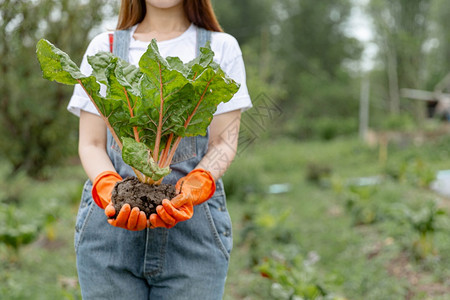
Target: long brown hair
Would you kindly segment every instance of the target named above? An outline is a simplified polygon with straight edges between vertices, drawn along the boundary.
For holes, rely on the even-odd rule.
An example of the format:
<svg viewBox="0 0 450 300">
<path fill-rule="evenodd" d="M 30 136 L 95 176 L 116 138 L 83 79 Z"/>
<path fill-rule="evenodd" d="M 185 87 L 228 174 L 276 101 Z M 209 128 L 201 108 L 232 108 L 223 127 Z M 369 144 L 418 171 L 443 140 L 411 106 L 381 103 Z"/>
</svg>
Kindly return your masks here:
<svg viewBox="0 0 450 300">
<path fill-rule="evenodd" d="M 189 21 L 198 26 L 211 31 L 224 32 L 220 25 L 213 10 L 212 5 L 210 0 L 184 0 L 183 2 L 184 10 Z M 127 29 L 142 21 L 144 19 L 146 12 L 146 5 L 145 0 L 122 0 L 118 19 L 117 30 Z"/>
</svg>

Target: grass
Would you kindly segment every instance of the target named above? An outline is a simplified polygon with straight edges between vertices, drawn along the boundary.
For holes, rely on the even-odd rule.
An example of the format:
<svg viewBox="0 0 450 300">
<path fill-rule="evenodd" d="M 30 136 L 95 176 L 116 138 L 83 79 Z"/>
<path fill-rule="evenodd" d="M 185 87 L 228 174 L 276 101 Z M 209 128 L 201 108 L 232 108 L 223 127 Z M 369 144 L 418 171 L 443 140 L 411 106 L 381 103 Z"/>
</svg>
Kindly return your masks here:
<svg viewBox="0 0 450 300">
<path fill-rule="evenodd" d="M 378 161 L 378 149 L 365 146 L 354 139 L 340 139 L 329 142 L 294 143 L 285 139 L 258 145 L 237 160 L 226 175 L 227 182 L 233 186 L 234 181 L 249 185 L 253 184 L 263 191 L 256 201 L 249 201 L 243 194 L 229 195 L 229 209 L 233 220 L 236 245 L 232 254 L 230 274 L 227 284 L 227 299 L 288 299 L 281 296 L 275 297 L 270 288 L 273 282 L 259 275 L 248 258 L 253 250 L 260 253 L 259 262 L 263 261 L 274 252 L 281 251 L 295 243 L 306 258 L 309 253 L 316 253 L 321 259 L 313 266 L 320 280 L 331 294 L 351 299 L 425 299 L 444 299 L 449 290 L 450 263 L 448 229 L 444 232 L 436 232 L 433 236 L 438 255 L 418 260 L 414 259 L 413 244 L 418 235 L 404 220 L 404 212 L 395 213 L 397 205 L 413 210 L 421 207 L 428 201 L 436 201 L 448 211 L 449 200 L 440 197 L 428 189 L 420 186 L 421 178 L 427 172 L 450 168 L 449 139 L 436 140 L 432 143 L 404 148 L 393 146 L 389 148 L 387 162 Z M 355 213 L 347 208 L 348 189 L 345 184 L 354 178 L 381 175 L 383 179 L 380 184 L 370 188 L 374 190 L 367 200 L 376 212 L 379 218 L 372 223 L 355 225 Z M 274 215 L 285 209 L 291 212 L 287 221 L 273 229 L 256 232 L 261 237 L 256 241 L 262 245 L 250 247 L 245 241 L 240 241 L 240 233 L 245 227 L 248 211 L 254 209 L 257 215 L 271 212 L 260 212 L 257 207 L 269 203 Z M 267 194 L 269 184 L 288 183 L 292 189 L 287 193 L 276 195 Z M 307 179 L 312 164 L 330 171 L 315 183 Z M 288 231 L 296 237 L 287 243 L 280 242 L 270 236 L 269 230 Z M 405 169 L 403 177 L 394 179 L 389 177 L 388 167 Z M 247 169 L 254 174 L 241 174 Z M 246 210 L 242 208 L 242 199 L 245 203 Z M 415 167 L 419 161 L 421 168 Z M 251 202 L 254 206 L 249 208 Z"/>
<path fill-rule="evenodd" d="M 51 211 L 50 215 L 55 217 L 48 222 L 44 223 L 33 243 L 21 247 L 16 251 L 0 243 L 0 293 L 7 299 L 81 299 L 77 279 L 75 261 L 75 254 L 73 250 L 73 235 L 77 210 L 84 178 L 84 174 L 79 165 L 70 165 L 58 169 L 50 181 L 35 181 L 20 175 L 11 182 L 2 182 L 2 190 L 15 188 L 15 202 L 9 205 L 16 205 L 25 218 L 19 221 L 26 223 L 33 222 L 33 218 L 39 218 L 44 211 Z"/>
<path fill-rule="evenodd" d="M 259 141 L 246 150 L 237 158 L 224 178 L 228 196 L 228 207 L 233 223 L 234 244 L 224 299 L 292 299 L 294 293 L 307 299 L 322 289 L 328 294 L 328 299 L 422 299 L 444 299 L 450 285 L 450 235 L 448 230 L 431 233 L 435 253 L 419 258 L 413 245 L 420 236 L 405 217 L 405 211 L 415 213 L 431 201 L 436 201 L 448 214 L 441 219 L 448 220 L 450 202 L 426 188 L 427 174 L 434 174 L 436 170 L 450 169 L 450 138 L 445 138 L 420 145 L 390 145 L 386 161 L 379 161 L 378 147 L 371 148 L 352 138 L 342 138 L 330 141 L 297 142 L 283 139 Z M 82 186 L 85 176 L 79 165 L 67 165 L 56 170 L 48 182 L 36 182 L 22 175 L 1 184 L 0 198 L 6 205 L 19 207 L 25 222 L 30 222 L 45 211 L 53 210 L 52 219 L 40 227 L 39 234 L 31 244 L 23 245 L 17 252 L 0 243 L 0 294 L 7 299 L 81 299 L 76 279 L 75 256 L 73 248 L 73 230 Z M 379 184 L 369 187 L 349 188 L 355 178 L 381 175 Z M 271 184 L 285 184 L 289 191 L 279 194 L 269 194 Z M 261 276 L 270 271 L 272 279 Z"/>
</svg>

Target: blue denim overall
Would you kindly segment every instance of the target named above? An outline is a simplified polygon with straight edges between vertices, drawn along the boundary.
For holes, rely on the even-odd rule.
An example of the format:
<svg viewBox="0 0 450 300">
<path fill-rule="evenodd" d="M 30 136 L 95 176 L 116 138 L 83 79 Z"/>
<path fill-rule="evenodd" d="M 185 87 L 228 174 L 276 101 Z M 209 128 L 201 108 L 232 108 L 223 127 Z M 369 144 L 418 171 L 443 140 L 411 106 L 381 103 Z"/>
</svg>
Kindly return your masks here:
<svg viewBox="0 0 450 300">
<path fill-rule="evenodd" d="M 196 300 L 222 299 L 228 266 L 230 252 L 232 247 L 231 222 L 226 206 L 226 201 L 222 181 L 218 180 L 215 194 L 209 201 L 195 207 L 192 219 L 179 223 L 171 229 L 159 228 L 135 232 L 112 226 L 108 224 L 103 210 L 94 203 L 91 194 L 92 184 L 89 179 L 85 184 L 76 222 L 75 243 L 78 275 L 83 299 L 119 299 Z M 183 138 L 176 152 L 171 166 L 172 172 L 164 178 L 164 183 L 176 184 L 177 180 L 195 168 L 207 151 L 208 136 Z M 130 167 L 123 162 L 120 149 L 108 131 L 107 152 L 117 171 L 123 178 L 135 175 Z M 128 60 L 129 39 L 130 35 L 129 31 L 116 31 L 114 35 L 114 54 Z M 200 28 L 197 33 L 197 45 L 202 46 L 210 37 L 210 32 Z"/>
</svg>

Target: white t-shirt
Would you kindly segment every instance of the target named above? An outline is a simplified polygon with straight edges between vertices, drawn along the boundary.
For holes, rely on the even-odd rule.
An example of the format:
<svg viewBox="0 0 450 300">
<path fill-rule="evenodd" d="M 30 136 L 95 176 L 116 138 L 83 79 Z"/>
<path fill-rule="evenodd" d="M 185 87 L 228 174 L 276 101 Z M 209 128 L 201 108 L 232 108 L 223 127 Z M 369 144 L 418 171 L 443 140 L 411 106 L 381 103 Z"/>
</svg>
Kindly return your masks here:
<svg viewBox="0 0 450 300">
<path fill-rule="evenodd" d="M 236 39 L 227 33 L 219 32 L 212 32 L 211 37 L 211 48 L 214 53 L 214 61 L 219 64 L 226 74 L 241 85 L 238 91 L 228 103 L 220 103 L 215 114 L 216 115 L 240 109 L 242 111 L 253 107 L 247 90 L 245 69 L 241 51 Z M 181 35 L 173 39 L 160 42 L 157 43 L 160 53 L 163 57 L 174 56 L 178 56 L 185 64 L 195 58 L 197 50 L 196 37 L 197 26 L 191 24 L 189 28 Z M 80 69 L 83 74 L 88 75 L 92 73 L 92 69 L 87 60 L 87 56 L 91 56 L 101 51 L 109 52 L 110 47 L 109 42 L 109 33 L 105 32 L 96 36 L 89 45 L 83 58 Z M 82 110 L 99 115 L 96 109 L 84 91 L 78 84 L 74 87 L 74 92 L 68 105 L 68 110 L 79 117 L 81 109 Z M 140 58 L 147 49 L 149 42 L 145 42 L 133 39 L 133 35 L 137 25 L 135 25 L 130 32 L 131 36 L 129 54 L 129 62 L 137 67 Z M 101 93 L 105 96 L 105 88 L 102 84 Z"/>
</svg>

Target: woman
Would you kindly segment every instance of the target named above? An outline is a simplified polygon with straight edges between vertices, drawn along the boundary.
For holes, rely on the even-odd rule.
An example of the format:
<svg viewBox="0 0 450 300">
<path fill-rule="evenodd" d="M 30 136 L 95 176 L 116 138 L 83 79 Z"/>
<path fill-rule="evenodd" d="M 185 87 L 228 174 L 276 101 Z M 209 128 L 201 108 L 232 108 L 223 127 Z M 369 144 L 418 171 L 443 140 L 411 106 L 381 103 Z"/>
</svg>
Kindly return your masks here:
<svg viewBox="0 0 450 300">
<path fill-rule="evenodd" d="M 86 74 L 92 72 L 86 57 L 100 51 L 109 51 L 113 49 L 131 63 L 136 65 L 152 39 L 156 39 L 162 56 L 177 56 L 185 62 L 194 59 L 205 39 L 210 40 L 215 55 L 214 59 L 230 77 L 242 85 L 230 102 L 220 104 L 209 127 L 208 136 L 184 138 L 177 150 L 171 166 L 172 172 L 164 178 L 164 183 L 178 184 L 181 189 L 180 195 L 170 201 L 166 199 L 148 221 L 142 211 L 125 204 L 114 221 L 107 218 L 115 214 L 110 198 L 112 188 L 116 182 L 127 176 L 133 176 L 132 169 L 122 161 L 119 149 L 87 96 L 77 85 L 67 109 L 80 117 L 79 142 L 79 153 L 82 164 L 89 178 L 85 185 L 76 224 L 75 243 L 78 273 L 83 299 L 222 299 L 232 242 L 230 218 L 226 209 L 225 195 L 221 178 L 235 156 L 236 151 L 241 111 L 251 107 L 251 102 L 246 88 L 244 63 L 238 43 L 233 37 L 223 32 L 217 21 L 209 0 L 122 0 L 117 30 L 113 39 L 109 33 L 101 33 L 90 42 L 80 69 Z"/>
</svg>

